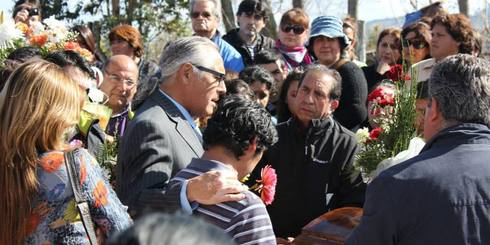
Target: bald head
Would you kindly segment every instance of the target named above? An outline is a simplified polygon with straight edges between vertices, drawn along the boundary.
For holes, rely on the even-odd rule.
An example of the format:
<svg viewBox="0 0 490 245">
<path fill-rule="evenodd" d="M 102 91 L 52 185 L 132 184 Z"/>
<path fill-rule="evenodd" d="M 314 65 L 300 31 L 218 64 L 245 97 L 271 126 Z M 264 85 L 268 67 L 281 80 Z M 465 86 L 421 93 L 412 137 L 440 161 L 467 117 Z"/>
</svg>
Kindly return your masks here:
<svg viewBox="0 0 490 245">
<path fill-rule="evenodd" d="M 129 105 L 133 98 L 136 91 L 138 80 L 138 67 L 134 61 L 129 57 L 125 55 L 114 55 L 104 64 L 104 80 L 100 87 L 100 89 L 108 96 L 109 100 L 107 104 L 113 111 L 113 115 L 125 110 Z"/>
<path fill-rule="evenodd" d="M 130 56 L 122 55 L 114 55 L 107 60 L 104 66 L 104 69 L 107 69 L 109 66 L 114 69 L 120 70 L 124 70 L 129 71 L 136 74 L 136 78 L 138 75 L 138 67 L 134 60 L 129 57 Z"/>
</svg>

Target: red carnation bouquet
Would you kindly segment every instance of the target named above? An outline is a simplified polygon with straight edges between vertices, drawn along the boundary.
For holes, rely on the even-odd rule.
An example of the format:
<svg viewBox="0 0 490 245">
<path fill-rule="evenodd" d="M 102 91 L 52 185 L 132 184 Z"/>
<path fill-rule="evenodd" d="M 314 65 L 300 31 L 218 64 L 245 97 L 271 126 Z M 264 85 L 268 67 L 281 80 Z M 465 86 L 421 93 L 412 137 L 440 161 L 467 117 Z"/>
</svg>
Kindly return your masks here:
<svg viewBox="0 0 490 245">
<path fill-rule="evenodd" d="M 404 81 L 398 81 L 394 83 L 389 80 L 385 80 L 377 88 L 368 95 L 368 119 L 372 130 L 365 128 L 359 129 L 356 133 L 360 150 L 356 156 L 356 166 L 364 175 L 368 181 L 373 177 L 372 173 L 383 160 L 394 156 L 400 152 L 408 148 L 410 140 L 416 135 L 414 126 L 416 90 L 414 85 L 406 85 Z M 404 77 L 400 75 L 398 78 Z"/>
<path fill-rule="evenodd" d="M 265 205 L 269 205 L 273 202 L 275 194 L 275 192 L 277 181 L 277 177 L 274 167 L 273 169 L 270 165 L 266 165 L 261 171 L 261 179 L 256 181 L 254 185 L 250 187 L 250 190 L 254 191 L 259 193 L 261 198 Z"/>
</svg>

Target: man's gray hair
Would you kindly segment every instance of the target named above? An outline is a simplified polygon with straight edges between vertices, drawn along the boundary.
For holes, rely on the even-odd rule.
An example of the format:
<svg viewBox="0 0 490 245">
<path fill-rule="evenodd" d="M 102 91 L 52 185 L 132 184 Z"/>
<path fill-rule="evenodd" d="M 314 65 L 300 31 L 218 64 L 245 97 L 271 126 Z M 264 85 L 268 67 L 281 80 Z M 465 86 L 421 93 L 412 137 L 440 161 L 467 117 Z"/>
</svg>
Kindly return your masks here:
<svg viewBox="0 0 490 245">
<path fill-rule="evenodd" d="M 449 122 L 464 123 L 475 123 L 484 124 L 490 126 L 490 62 L 480 58 L 467 54 L 457 54 L 446 58 L 434 67 L 429 82 L 429 97 L 435 99 L 438 103 L 440 111 L 444 119 Z"/>
<path fill-rule="evenodd" d="M 189 4 L 189 12 L 192 13 L 194 6 L 197 2 L 212 2 L 214 5 L 214 9 L 212 13 L 218 20 L 219 22 L 221 19 L 221 1 L 219 0 L 191 0 Z"/>
<path fill-rule="evenodd" d="M 206 66 L 209 62 L 209 51 L 214 49 L 219 56 L 219 50 L 215 44 L 207 38 L 196 36 L 191 37 L 186 37 L 178 39 L 169 43 L 164 50 L 159 63 L 161 70 L 161 81 L 165 81 L 171 76 L 176 73 L 181 66 L 186 63 L 190 63 L 197 65 Z"/>
<path fill-rule="evenodd" d="M 341 86 L 342 80 L 340 74 L 335 70 L 327 67 L 327 66 L 320 64 L 312 64 L 307 66 L 306 66 L 303 74 L 301 78 L 298 86 L 300 86 L 302 83 L 307 74 L 313 72 L 319 72 L 329 76 L 333 78 L 334 81 L 332 86 L 330 90 L 329 98 L 332 99 L 338 100 L 341 96 L 342 84 Z"/>
</svg>

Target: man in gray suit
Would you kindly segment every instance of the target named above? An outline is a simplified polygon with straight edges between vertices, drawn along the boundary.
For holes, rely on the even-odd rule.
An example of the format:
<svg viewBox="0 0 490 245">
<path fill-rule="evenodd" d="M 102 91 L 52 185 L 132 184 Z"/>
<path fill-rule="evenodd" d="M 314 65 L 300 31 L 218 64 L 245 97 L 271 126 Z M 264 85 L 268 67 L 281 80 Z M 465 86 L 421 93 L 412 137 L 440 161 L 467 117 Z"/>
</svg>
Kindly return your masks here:
<svg viewBox="0 0 490 245">
<path fill-rule="evenodd" d="M 129 206 L 129 213 L 133 216 L 139 216 L 144 210 L 154 210 L 173 211 L 181 207 L 191 213 L 191 204 L 197 203 L 208 204 L 215 204 L 220 202 L 241 200 L 245 197 L 243 193 L 246 189 L 237 179 L 236 173 L 231 175 L 225 172 L 214 171 L 168 187 L 168 180 L 190 163 L 192 158 L 201 157 L 203 150 L 201 143 L 201 134 L 194 121 L 198 117 L 210 116 L 214 111 L 220 98 L 226 91 L 224 83 L 224 68 L 223 61 L 216 46 L 208 39 L 200 37 L 189 37 L 177 40 L 169 44 L 164 51 L 160 63 L 162 78 L 159 88 L 150 95 L 136 112 L 136 116 L 129 124 L 125 134 L 120 143 L 116 173 L 117 181 L 116 192 L 123 203 Z"/>
</svg>

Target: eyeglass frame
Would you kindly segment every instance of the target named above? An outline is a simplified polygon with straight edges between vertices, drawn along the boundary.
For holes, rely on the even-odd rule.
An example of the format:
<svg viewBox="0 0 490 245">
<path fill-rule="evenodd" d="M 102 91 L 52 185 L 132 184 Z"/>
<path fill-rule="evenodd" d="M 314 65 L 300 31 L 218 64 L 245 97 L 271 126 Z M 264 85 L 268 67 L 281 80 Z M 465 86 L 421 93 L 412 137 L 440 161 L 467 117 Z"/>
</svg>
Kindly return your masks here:
<svg viewBox="0 0 490 245">
<path fill-rule="evenodd" d="M 122 82 L 127 85 L 130 89 L 134 88 L 137 84 L 137 83 L 130 79 L 128 79 L 122 78 L 117 75 L 113 74 L 109 74 L 109 72 L 105 69 L 104 68 L 104 72 L 108 75 L 109 79 L 114 81 L 121 82 Z"/>
<path fill-rule="evenodd" d="M 220 86 L 223 81 L 224 84 L 225 78 L 225 74 L 209 68 L 200 65 L 192 64 L 191 62 L 191 65 L 201 71 L 203 71 L 212 74 L 218 81 L 218 86 Z"/>
<path fill-rule="evenodd" d="M 422 49 L 428 47 L 428 45 L 426 41 L 419 39 L 403 39 L 402 42 L 402 46 L 403 48 L 407 48 L 410 46 L 411 46 L 416 49 Z"/>
<path fill-rule="evenodd" d="M 303 34 L 306 30 L 306 28 L 304 26 L 295 24 L 287 24 L 280 27 L 282 28 L 279 29 L 285 33 L 290 33 L 292 29 L 293 31 L 293 33 L 297 35 L 299 35 Z"/>
</svg>

